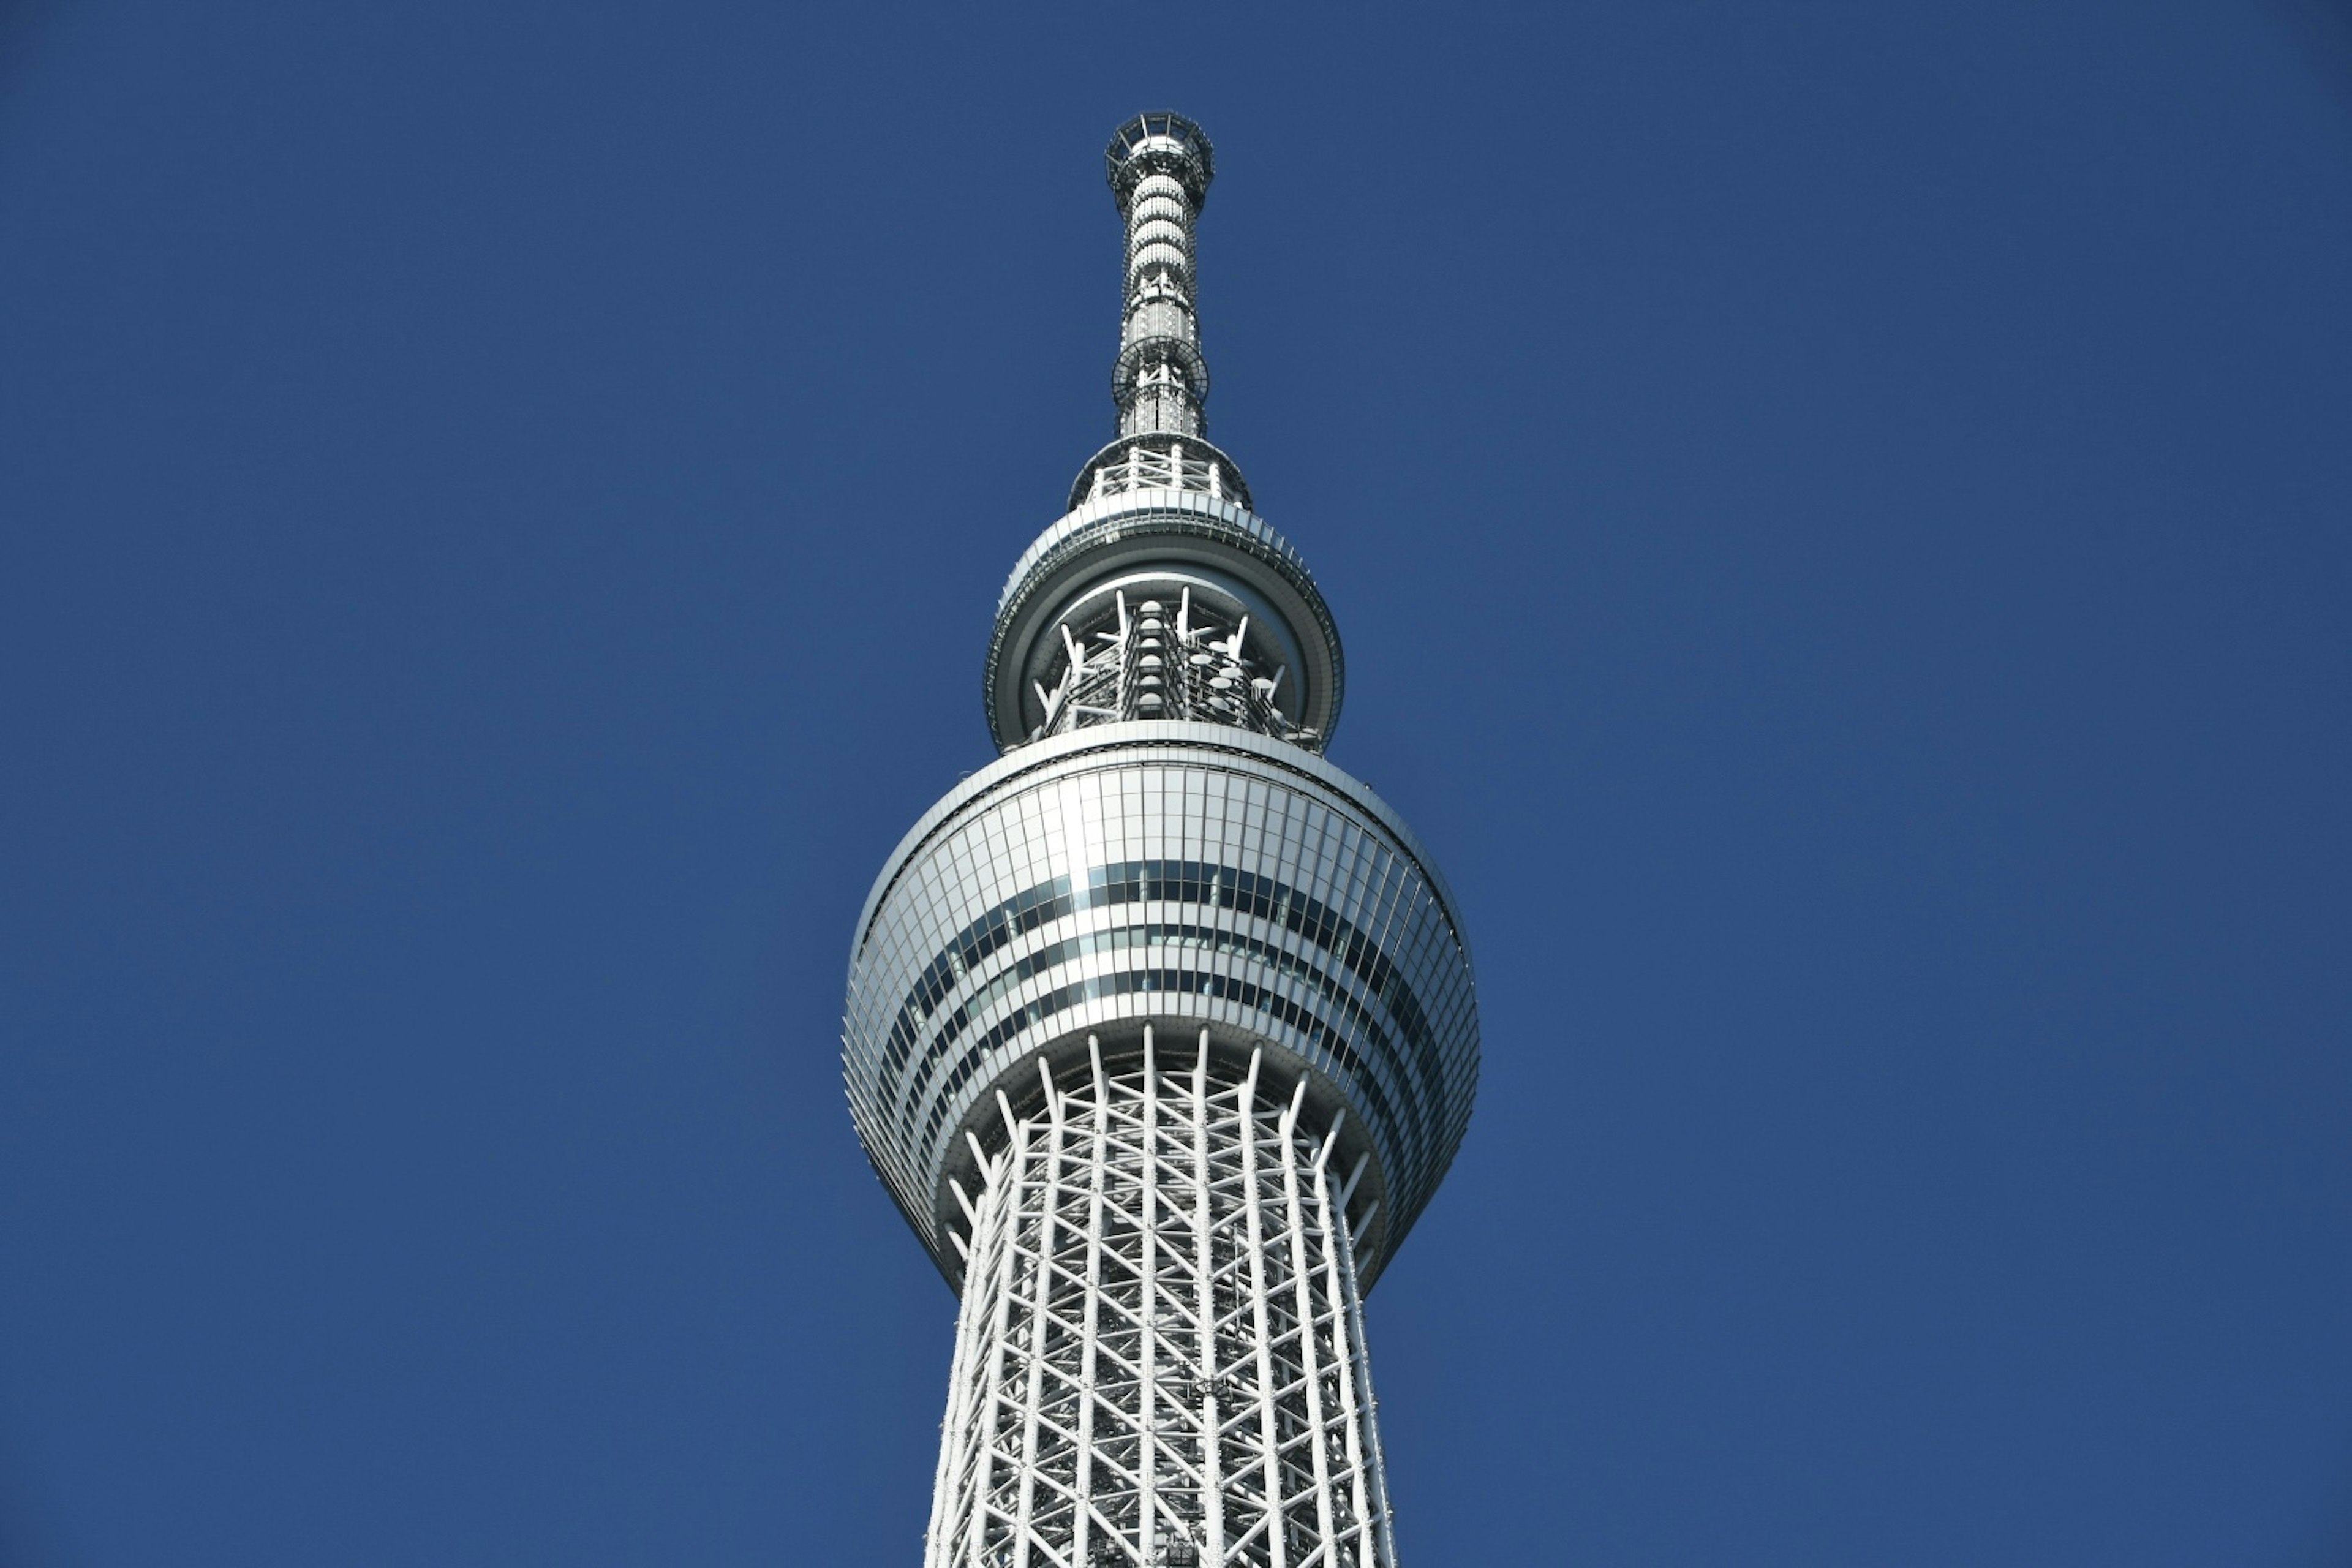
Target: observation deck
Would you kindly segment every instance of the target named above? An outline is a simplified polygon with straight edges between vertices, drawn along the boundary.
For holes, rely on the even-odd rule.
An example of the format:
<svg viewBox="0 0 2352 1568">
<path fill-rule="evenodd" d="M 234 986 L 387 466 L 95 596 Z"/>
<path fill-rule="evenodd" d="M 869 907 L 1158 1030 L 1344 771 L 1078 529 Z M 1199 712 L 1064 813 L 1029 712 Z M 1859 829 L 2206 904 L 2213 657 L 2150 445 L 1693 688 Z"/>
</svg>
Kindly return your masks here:
<svg viewBox="0 0 2352 1568">
<path fill-rule="evenodd" d="M 1104 725 L 1022 746 L 962 783 L 919 822 L 890 858 L 859 917 L 844 1028 L 849 1103 L 866 1149 L 893 1195 L 950 1281 L 961 1279 L 962 1215 L 952 1184 L 978 1192 L 980 1156 L 1039 1100 L 1039 1058 L 1057 1072 L 1085 1059 L 1090 1035 L 1114 1062 L 1137 1054 L 1147 1023 L 1187 1040 L 1205 1026 L 1221 1053 L 1263 1052 L 1265 1080 L 1286 1093 L 1303 1081 L 1309 1121 L 1338 1128 L 1338 1170 L 1364 1165 L 1347 1211 L 1365 1279 L 1374 1279 L 1433 1194 L 1467 1128 L 1477 1073 L 1478 1037 L 1472 963 L 1450 892 L 1412 832 L 1370 788 L 1303 748 L 1227 725 L 1135 721 Z"/>
</svg>

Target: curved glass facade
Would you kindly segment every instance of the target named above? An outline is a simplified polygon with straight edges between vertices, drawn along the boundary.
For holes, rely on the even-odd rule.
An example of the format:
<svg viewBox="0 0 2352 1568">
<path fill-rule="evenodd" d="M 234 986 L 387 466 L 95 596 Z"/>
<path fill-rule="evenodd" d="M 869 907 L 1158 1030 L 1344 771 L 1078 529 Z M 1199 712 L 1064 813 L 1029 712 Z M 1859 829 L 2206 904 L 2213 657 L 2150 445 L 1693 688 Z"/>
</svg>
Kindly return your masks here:
<svg viewBox="0 0 2352 1568">
<path fill-rule="evenodd" d="M 1150 1022 L 1270 1046 L 1350 1118 L 1368 1154 L 1366 1276 L 1373 1275 L 1433 1193 L 1465 1131 L 1478 1066 L 1472 966 L 1448 894 L 1405 827 L 1363 784 L 1299 749 L 1212 725 L 1134 721 L 1027 746 L 964 783 L 919 824 L 887 866 L 858 926 L 844 1032 L 850 1104 L 865 1145 L 892 1193 L 951 1279 L 961 1272 L 943 1226 L 954 1202 L 945 1184 L 965 1156 L 967 1129 L 990 1144 L 1000 1135 L 994 1090 L 1003 1083 L 1016 1100 L 1034 1088 L 1036 1056 Z"/>
</svg>

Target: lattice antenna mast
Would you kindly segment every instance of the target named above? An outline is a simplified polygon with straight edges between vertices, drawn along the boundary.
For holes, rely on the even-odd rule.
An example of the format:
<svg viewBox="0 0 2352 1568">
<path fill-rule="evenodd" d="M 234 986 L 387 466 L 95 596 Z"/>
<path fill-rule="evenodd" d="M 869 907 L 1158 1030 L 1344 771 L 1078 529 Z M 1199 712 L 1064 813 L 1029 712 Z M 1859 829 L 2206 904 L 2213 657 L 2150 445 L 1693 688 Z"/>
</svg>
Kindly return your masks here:
<svg viewBox="0 0 2352 1568">
<path fill-rule="evenodd" d="M 1127 224 L 1125 303 L 1120 353 L 1115 367 L 1113 391 L 1119 410 L 1118 433 L 1123 437 L 1157 435 L 1203 437 L 1209 375 L 1200 345 L 1196 286 L 1195 223 L 1213 174 L 1213 148 L 1199 126 L 1180 114 L 1158 112 L 1139 116 L 1116 132 L 1105 153 L 1110 185 Z"/>
<path fill-rule="evenodd" d="M 1185 116 L 1165 111 L 1139 115 L 1115 132 L 1105 153 L 1108 183 L 1127 228 L 1121 344 L 1111 379 L 1118 434 L 1081 472 L 1068 504 L 1147 489 L 1191 490 L 1250 506 L 1249 489 L 1234 462 L 1206 440 L 1207 368 L 1201 346 L 1197 300 L 1196 222 L 1213 175 L 1213 151 L 1204 132 Z"/>
</svg>

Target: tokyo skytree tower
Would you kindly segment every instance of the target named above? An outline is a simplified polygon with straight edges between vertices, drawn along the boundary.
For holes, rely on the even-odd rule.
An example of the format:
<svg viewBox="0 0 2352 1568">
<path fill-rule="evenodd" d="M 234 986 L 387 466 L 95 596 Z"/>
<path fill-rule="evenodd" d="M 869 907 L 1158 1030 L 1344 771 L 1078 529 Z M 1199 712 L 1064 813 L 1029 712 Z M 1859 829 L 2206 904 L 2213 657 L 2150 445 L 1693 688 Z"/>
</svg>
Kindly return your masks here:
<svg viewBox="0 0 2352 1568">
<path fill-rule="evenodd" d="M 1370 788 L 1324 760 L 1344 695 L 1342 648 L 1331 614 L 1298 553 L 1257 514 L 1239 468 L 1206 438 L 1193 230 L 1214 171 L 1209 139 L 1183 116 L 1151 112 L 1120 126 L 1107 150 L 1108 179 L 1127 227 L 1124 327 L 1112 380 L 1118 435 L 1081 468 L 1064 512 L 1022 554 L 1001 595 L 982 690 L 1000 756 L 942 797 L 900 842 L 876 881 L 856 927 L 843 1035 L 848 1100 L 865 1150 L 961 1302 L 926 1552 L 927 1568 L 1391 1568 L 1397 1563 L 1360 1302 L 1429 1201 L 1465 1132 L 1480 1054 L 1472 963 L 1452 898 L 1425 849 Z"/>
</svg>

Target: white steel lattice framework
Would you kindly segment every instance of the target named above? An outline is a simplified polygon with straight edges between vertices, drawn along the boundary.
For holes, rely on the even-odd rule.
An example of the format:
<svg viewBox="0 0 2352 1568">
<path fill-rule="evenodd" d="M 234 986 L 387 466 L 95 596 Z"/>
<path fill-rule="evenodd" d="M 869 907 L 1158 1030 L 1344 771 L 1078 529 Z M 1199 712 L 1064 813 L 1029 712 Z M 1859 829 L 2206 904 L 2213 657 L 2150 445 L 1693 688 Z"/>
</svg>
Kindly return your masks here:
<svg viewBox="0 0 2352 1568">
<path fill-rule="evenodd" d="M 1239 468 L 1206 438 L 1207 373 L 1195 311 L 1195 221 L 1213 173 L 1208 138 L 1182 115 L 1150 113 L 1119 127 L 1106 161 L 1128 234 L 1115 438 L 1081 470 L 1066 510 L 1020 557 L 1001 597 L 982 679 L 988 722 L 1002 753 L 926 812 L 888 858 L 860 915 L 850 963 L 843 1059 L 852 1117 L 877 1173 L 962 1303 L 927 1547 L 929 1568 L 1396 1568 L 1367 1357 L 1360 1301 L 1432 1198 L 1467 1129 L 1480 1058 L 1475 978 L 1456 908 L 1433 860 L 1392 809 L 1322 754 L 1338 725 L 1345 669 L 1336 623 L 1298 552 L 1257 514 Z"/>
<path fill-rule="evenodd" d="M 1098 1039 L 1066 1084 L 1044 1067 L 1040 1110 L 1021 1118 L 1000 1098 L 1005 1143 L 981 1164 L 983 1191 L 970 1205 L 972 1240 L 927 1557 L 929 1568 L 1093 1568 L 1093 1564 L 1247 1564 L 1276 1568 L 1394 1568 L 1347 1206 L 1349 1180 L 1331 1167 L 1336 1138 L 1301 1126 L 1305 1085 L 1270 1095 L 1260 1052 L 1237 1071 L 1216 1061 L 1205 1029 L 1192 1048 L 1164 1063 L 1147 1030 L 1140 1059 L 1107 1069 Z"/>
</svg>

